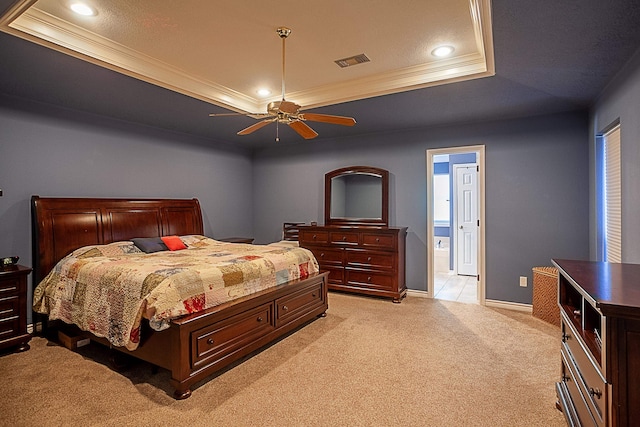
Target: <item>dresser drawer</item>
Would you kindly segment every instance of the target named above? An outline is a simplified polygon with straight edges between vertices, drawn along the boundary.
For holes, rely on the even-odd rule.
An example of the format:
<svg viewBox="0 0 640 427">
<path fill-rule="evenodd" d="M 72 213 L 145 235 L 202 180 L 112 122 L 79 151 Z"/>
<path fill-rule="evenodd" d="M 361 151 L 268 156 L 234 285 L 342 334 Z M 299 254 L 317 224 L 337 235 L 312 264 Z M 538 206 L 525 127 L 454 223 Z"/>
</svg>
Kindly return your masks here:
<svg viewBox="0 0 640 427">
<path fill-rule="evenodd" d="M 334 244 L 347 245 L 358 245 L 359 239 L 359 235 L 355 232 L 338 231 L 330 233 L 330 243 Z"/>
<path fill-rule="evenodd" d="M 331 265 L 342 266 L 343 264 L 344 250 L 342 249 L 325 248 L 321 247 L 309 246 L 308 249 L 312 251 L 317 260 L 319 264 L 324 265 Z"/>
<path fill-rule="evenodd" d="M 562 314 L 562 324 L 563 342 L 562 347 L 566 352 L 575 362 L 575 368 L 577 371 L 576 383 L 581 389 L 586 401 L 593 410 L 595 418 L 599 418 L 599 422 L 603 423 L 607 400 L 606 395 L 606 382 L 599 369 L 589 356 L 582 343 L 580 337 L 578 337 L 570 321 L 567 320 L 563 311 Z"/>
<path fill-rule="evenodd" d="M 21 278 L 12 278 L 8 279 L 0 280 L 0 299 L 12 295 L 19 295 L 20 291 Z"/>
<path fill-rule="evenodd" d="M 196 331 L 192 333 L 192 367 L 196 368 L 207 363 L 211 359 L 219 359 L 224 355 L 232 352 L 254 342 L 259 337 L 267 334 L 275 329 L 272 314 L 272 303 L 267 303 L 222 321 Z"/>
<path fill-rule="evenodd" d="M 348 265 L 357 267 L 389 270 L 394 267 L 394 261 L 395 257 L 393 253 L 382 252 L 364 251 L 352 250 L 346 249 L 346 261 Z"/>
<path fill-rule="evenodd" d="M 394 285 L 393 275 L 389 275 L 357 270 L 346 269 L 345 275 L 346 275 L 345 279 L 348 285 L 353 285 L 359 287 L 388 290 L 392 290 Z"/>
<path fill-rule="evenodd" d="M 396 246 L 396 240 L 394 235 L 387 234 L 373 233 L 363 233 L 362 237 L 363 239 L 362 246 L 373 247 L 385 248 L 394 249 Z"/>
<path fill-rule="evenodd" d="M 342 266 L 338 266 L 326 265 L 320 264 L 320 271 L 329 271 L 328 282 L 330 284 L 343 284 L 344 280 L 344 269 Z"/>
<path fill-rule="evenodd" d="M 299 241 L 302 243 L 329 243 L 329 233 L 326 231 L 309 231 L 301 230 L 299 233 Z"/>
<path fill-rule="evenodd" d="M 561 351 L 562 359 L 561 365 L 562 373 L 562 381 L 568 392 L 573 408 L 563 408 L 563 410 L 568 410 L 575 413 L 579 419 L 581 425 L 598 425 L 591 412 L 579 388 L 579 376 L 570 355 L 569 356 L 564 349 Z"/>
<path fill-rule="evenodd" d="M 294 294 L 276 300 L 276 326 L 279 327 L 289 322 L 298 318 L 300 311 L 308 311 L 311 307 L 320 306 L 324 303 L 324 296 L 322 292 L 322 283 L 317 283 L 305 288 Z"/>
</svg>

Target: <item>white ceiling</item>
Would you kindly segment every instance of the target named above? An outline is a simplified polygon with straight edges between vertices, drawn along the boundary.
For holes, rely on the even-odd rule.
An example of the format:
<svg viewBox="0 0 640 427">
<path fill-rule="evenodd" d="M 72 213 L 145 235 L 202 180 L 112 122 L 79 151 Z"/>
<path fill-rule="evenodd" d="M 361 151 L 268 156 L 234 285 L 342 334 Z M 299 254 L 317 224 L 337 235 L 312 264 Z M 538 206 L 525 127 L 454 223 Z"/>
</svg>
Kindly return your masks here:
<svg viewBox="0 0 640 427">
<path fill-rule="evenodd" d="M 86 0 L 97 12 L 95 16 L 84 17 L 69 11 L 70 0 L 23 0 L 16 3 L 0 22 L 4 31 L 136 78 L 231 110 L 264 114 L 267 102 L 281 99 L 282 43 L 275 30 L 282 25 L 293 30 L 286 42 L 286 98 L 307 109 L 492 75 L 494 71 L 490 0 L 431 0 L 379 1 L 365 0 L 306 2 L 290 0 L 145 1 L 113 0 L 106 2 Z M 364 53 L 372 61 L 342 69 L 333 61 Z M 456 50 L 450 58 L 438 59 L 430 53 L 440 45 L 452 45 Z M 257 95 L 258 88 L 269 88 L 273 93 L 265 99 Z"/>
</svg>

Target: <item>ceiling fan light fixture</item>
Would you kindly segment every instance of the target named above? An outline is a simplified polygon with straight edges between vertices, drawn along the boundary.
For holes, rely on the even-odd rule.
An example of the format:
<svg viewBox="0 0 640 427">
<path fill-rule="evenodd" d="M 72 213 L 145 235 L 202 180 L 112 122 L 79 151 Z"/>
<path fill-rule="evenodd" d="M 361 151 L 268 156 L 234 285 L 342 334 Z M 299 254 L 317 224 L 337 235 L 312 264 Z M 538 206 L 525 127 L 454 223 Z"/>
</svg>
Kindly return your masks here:
<svg viewBox="0 0 640 427">
<path fill-rule="evenodd" d="M 447 57 L 453 53 L 455 49 L 451 46 L 446 45 L 444 46 L 440 46 L 432 50 L 431 54 L 436 57 L 441 58 Z"/>
</svg>

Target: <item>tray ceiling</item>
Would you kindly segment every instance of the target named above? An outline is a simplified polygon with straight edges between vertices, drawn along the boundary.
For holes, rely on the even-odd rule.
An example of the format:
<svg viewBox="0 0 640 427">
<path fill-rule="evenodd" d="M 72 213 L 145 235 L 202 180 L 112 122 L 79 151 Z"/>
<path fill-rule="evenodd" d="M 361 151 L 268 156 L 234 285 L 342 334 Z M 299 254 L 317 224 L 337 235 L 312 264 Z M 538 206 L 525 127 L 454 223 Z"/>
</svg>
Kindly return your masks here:
<svg viewBox="0 0 640 427">
<path fill-rule="evenodd" d="M 274 30 L 281 25 L 293 29 L 286 46 L 286 97 L 307 109 L 492 75 L 494 71 L 490 0 L 449 0 L 374 2 L 369 0 L 306 2 L 284 0 L 274 1 L 172 1 L 132 2 L 128 0 L 85 1 L 96 10 L 95 16 L 80 16 L 71 11 L 67 0 L 18 1 L 0 20 L 2 30 L 68 54 L 159 86 L 235 111 L 253 113 L 265 112 L 267 103 L 281 98 L 281 41 Z M 371 61 L 344 68 L 339 67 L 334 61 L 364 53 Z M 449 57 L 441 59 L 432 55 L 433 49 L 442 45 L 454 46 L 455 52 Z M 271 96 L 261 98 L 256 92 L 262 87 L 271 90 Z"/>
</svg>

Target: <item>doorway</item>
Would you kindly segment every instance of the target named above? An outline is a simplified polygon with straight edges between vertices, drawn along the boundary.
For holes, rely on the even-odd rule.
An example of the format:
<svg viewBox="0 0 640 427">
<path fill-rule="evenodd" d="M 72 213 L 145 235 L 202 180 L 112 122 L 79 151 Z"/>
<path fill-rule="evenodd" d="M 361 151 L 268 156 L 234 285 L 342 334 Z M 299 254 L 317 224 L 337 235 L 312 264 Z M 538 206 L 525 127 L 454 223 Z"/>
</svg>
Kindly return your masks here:
<svg viewBox="0 0 640 427">
<path fill-rule="evenodd" d="M 483 145 L 426 150 L 427 174 L 427 297 L 484 304 L 485 300 L 485 251 L 485 231 L 484 172 L 485 150 Z"/>
</svg>

